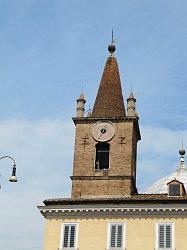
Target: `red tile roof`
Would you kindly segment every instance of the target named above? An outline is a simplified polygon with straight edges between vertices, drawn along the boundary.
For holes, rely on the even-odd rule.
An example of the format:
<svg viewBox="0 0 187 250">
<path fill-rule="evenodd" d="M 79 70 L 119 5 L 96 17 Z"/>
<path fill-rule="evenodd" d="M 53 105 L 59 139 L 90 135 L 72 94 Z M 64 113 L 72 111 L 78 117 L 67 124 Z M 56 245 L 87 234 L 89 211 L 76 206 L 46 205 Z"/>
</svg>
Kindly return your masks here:
<svg viewBox="0 0 187 250">
<path fill-rule="evenodd" d="M 106 198 L 100 197 L 92 198 L 86 197 L 88 198 L 62 198 L 50 199 L 44 200 L 44 204 L 47 205 L 61 205 L 88 204 L 116 204 L 121 203 L 119 204 L 132 203 L 147 203 L 175 203 L 187 203 L 187 195 L 181 196 L 169 196 L 166 194 L 138 194 L 133 196 L 125 197 L 116 197 Z"/>
</svg>

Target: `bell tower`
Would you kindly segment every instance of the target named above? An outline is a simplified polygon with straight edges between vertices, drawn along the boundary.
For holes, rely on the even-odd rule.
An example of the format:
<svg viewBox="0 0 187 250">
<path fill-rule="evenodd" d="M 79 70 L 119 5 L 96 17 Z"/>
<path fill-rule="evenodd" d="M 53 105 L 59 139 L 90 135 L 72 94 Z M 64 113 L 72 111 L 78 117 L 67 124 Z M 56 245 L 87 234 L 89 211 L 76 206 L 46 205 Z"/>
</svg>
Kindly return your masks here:
<svg viewBox="0 0 187 250">
<path fill-rule="evenodd" d="M 89 198 L 100 197 L 115 197 L 130 196 L 137 193 L 136 184 L 136 165 L 137 143 L 141 138 L 140 134 L 137 114 L 135 110 L 135 105 L 129 104 L 130 101 L 135 103 L 135 99 L 132 93 L 128 100 L 128 111 L 126 116 L 126 114 L 121 85 L 120 77 L 117 60 L 114 55 L 115 49 L 114 41 L 112 36 L 112 41 L 108 48 L 109 53 L 103 72 L 92 113 L 85 117 L 83 115 L 84 106 L 85 100 L 82 94 L 78 101 L 79 105 L 77 115 L 73 120 L 76 127 L 75 138 L 73 173 L 71 177 L 72 183 L 72 198 L 91 197 Z M 131 106 L 133 106 L 133 112 L 129 112 Z"/>
</svg>

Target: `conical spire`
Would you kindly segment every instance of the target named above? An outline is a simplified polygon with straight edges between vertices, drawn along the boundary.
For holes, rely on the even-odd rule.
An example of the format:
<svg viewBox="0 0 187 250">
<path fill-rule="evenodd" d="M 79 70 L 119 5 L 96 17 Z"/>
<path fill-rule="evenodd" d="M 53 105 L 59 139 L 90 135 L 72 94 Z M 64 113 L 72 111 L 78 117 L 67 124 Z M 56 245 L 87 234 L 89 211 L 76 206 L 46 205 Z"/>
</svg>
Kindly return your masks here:
<svg viewBox="0 0 187 250">
<path fill-rule="evenodd" d="M 95 102 L 93 109 L 92 116 L 92 117 L 101 118 L 122 117 L 126 116 L 125 112 L 125 108 L 123 98 L 121 84 L 119 71 L 117 61 L 113 54 L 114 50 L 111 53 L 111 49 L 109 50 L 110 54 L 110 55 L 107 60 L 104 69 L 100 84 Z M 111 46 L 115 46 L 113 44 L 113 37 L 112 40 Z"/>
</svg>

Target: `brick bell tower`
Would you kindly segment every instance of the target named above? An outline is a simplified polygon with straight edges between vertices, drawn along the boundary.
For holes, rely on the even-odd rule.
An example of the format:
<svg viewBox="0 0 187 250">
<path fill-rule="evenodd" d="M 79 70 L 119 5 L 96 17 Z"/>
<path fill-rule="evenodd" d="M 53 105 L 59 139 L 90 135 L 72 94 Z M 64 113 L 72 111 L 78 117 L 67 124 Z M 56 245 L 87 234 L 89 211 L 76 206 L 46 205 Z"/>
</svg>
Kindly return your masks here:
<svg viewBox="0 0 187 250">
<path fill-rule="evenodd" d="M 137 143 L 141 138 L 139 129 L 138 118 L 136 111 L 135 104 L 136 100 L 131 90 L 131 92 L 127 101 L 127 113 L 126 115 L 117 61 L 114 55 L 115 49 L 114 41 L 112 36 L 112 41 L 108 48 L 110 54 L 106 62 L 98 91 L 92 113 L 89 113 L 87 117 L 84 117 L 85 103 L 86 101 L 82 93 L 77 101 L 77 117 L 72 118 L 76 127 L 75 139 L 74 158 L 72 182 L 72 198 L 101 197 L 113 197 L 130 196 L 137 193 L 136 182 L 136 165 Z"/>
</svg>

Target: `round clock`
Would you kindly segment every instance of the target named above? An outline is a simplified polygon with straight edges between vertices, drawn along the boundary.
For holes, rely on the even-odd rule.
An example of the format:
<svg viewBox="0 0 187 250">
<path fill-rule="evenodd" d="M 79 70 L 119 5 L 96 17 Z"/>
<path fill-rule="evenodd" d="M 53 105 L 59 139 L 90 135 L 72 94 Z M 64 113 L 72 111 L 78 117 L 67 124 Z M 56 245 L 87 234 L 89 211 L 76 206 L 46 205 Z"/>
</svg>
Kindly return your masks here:
<svg viewBox="0 0 187 250">
<path fill-rule="evenodd" d="M 92 131 L 92 135 L 95 140 L 102 142 L 108 141 L 113 138 L 113 137 L 115 133 L 115 128 L 112 122 L 108 121 L 100 121 L 96 122 L 93 126 Z"/>
</svg>

